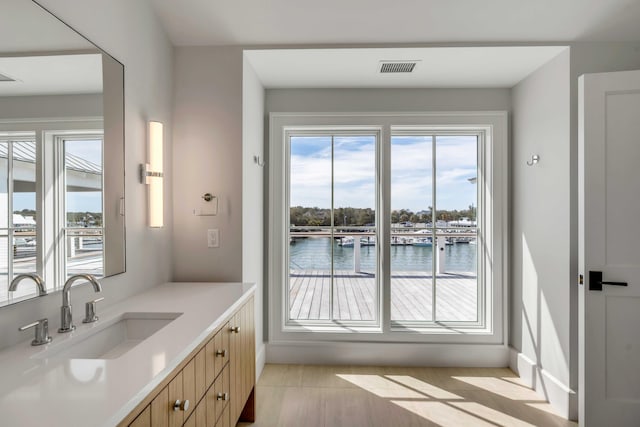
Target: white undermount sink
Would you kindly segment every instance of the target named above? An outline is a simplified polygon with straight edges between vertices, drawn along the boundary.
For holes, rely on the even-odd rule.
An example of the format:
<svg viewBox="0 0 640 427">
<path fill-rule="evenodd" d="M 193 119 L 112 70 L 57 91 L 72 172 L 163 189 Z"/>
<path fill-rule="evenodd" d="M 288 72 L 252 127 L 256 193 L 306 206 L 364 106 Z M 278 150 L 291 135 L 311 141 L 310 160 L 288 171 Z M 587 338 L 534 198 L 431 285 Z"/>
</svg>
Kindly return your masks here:
<svg viewBox="0 0 640 427">
<path fill-rule="evenodd" d="M 148 338 L 180 316 L 183 313 L 145 312 L 128 312 L 103 323 L 99 323 L 87 331 L 76 330 L 72 339 L 50 344 L 47 349 L 33 356 L 34 358 L 43 359 L 51 358 L 60 359 L 114 359 L 121 356 Z"/>
</svg>

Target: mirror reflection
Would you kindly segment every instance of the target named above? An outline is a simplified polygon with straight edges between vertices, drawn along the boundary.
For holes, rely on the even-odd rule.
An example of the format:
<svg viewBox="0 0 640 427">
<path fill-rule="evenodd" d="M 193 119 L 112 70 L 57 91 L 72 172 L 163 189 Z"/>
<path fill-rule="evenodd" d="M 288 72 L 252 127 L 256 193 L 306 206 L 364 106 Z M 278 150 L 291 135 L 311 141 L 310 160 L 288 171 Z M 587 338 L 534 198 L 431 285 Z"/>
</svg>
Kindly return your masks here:
<svg viewBox="0 0 640 427">
<path fill-rule="evenodd" d="M 36 273 L 43 278 L 48 293 L 60 289 L 68 276 L 84 273 L 102 277 L 125 272 L 124 205 L 124 165 L 123 66 L 34 2 L 27 0 L 5 0 L 0 22 L 0 306 L 38 296 L 33 281 L 22 281 L 14 291 L 9 291 L 10 282 L 21 273 Z"/>
</svg>

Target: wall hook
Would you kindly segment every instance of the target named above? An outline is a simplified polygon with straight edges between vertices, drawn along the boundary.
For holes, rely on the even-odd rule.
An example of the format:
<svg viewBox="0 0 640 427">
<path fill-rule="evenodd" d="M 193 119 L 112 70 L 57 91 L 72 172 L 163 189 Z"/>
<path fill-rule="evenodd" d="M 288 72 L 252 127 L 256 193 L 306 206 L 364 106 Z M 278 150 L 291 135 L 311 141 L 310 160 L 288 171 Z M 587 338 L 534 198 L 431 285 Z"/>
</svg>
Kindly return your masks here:
<svg viewBox="0 0 640 427">
<path fill-rule="evenodd" d="M 258 165 L 260 167 L 264 167 L 265 163 L 263 159 L 262 161 L 260 155 L 254 155 L 253 157 L 254 163 Z"/>
<path fill-rule="evenodd" d="M 536 154 L 531 157 L 531 160 L 526 162 L 528 166 L 532 166 L 538 163 L 540 159 L 540 156 Z"/>
</svg>

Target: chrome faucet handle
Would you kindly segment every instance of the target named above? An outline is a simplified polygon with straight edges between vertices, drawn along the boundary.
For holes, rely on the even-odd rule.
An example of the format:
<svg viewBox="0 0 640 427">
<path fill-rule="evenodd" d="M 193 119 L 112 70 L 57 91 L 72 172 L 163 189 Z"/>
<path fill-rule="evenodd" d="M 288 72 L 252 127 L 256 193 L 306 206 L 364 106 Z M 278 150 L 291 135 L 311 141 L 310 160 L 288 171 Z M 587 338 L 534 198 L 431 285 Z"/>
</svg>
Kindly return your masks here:
<svg viewBox="0 0 640 427">
<path fill-rule="evenodd" d="M 91 301 L 85 303 L 85 317 L 82 322 L 85 323 L 91 323 L 96 321 L 99 319 L 95 312 L 97 303 L 104 300 L 104 296 Z"/>
<path fill-rule="evenodd" d="M 101 292 L 101 285 L 92 274 L 78 274 L 68 278 L 63 287 L 62 292 L 61 321 L 61 325 L 57 332 L 61 333 L 72 332 L 76 328 L 73 324 L 72 309 L 70 299 L 70 295 L 71 285 L 78 280 L 85 280 L 93 286 L 95 292 Z"/>
<path fill-rule="evenodd" d="M 76 327 L 73 324 L 72 313 L 71 309 L 72 309 L 71 305 L 63 305 L 61 308 L 61 325 L 57 332 L 64 333 L 73 331 Z"/>
<path fill-rule="evenodd" d="M 44 318 L 37 321 L 21 327 L 20 326 L 19 331 L 23 331 L 35 327 L 35 339 L 31 343 L 32 346 L 37 346 L 46 344 L 50 343 L 52 339 L 48 333 L 48 318 Z"/>
</svg>

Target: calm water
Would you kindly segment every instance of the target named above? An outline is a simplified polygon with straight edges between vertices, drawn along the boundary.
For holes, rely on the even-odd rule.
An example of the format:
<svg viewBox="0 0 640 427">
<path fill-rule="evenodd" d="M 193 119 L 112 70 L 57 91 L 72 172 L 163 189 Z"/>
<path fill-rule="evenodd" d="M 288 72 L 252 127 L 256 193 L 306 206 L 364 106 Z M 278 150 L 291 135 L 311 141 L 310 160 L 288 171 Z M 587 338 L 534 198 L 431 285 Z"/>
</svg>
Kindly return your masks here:
<svg viewBox="0 0 640 427">
<path fill-rule="evenodd" d="M 297 240 L 289 245 L 290 257 L 290 269 L 296 270 L 307 269 L 330 270 L 331 266 L 331 238 L 307 238 Z M 432 271 L 432 247 L 400 246 L 391 246 L 391 265 L 393 271 Z M 446 246 L 446 271 L 451 272 L 476 272 L 476 245 L 458 243 Z M 343 247 L 338 245 L 338 240 L 333 240 L 334 256 L 334 269 L 339 270 L 353 270 L 353 247 Z M 361 271 L 374 272 L 376 246 L 365 246 L 360 248 L 361 252 Z"/>
</svg>

